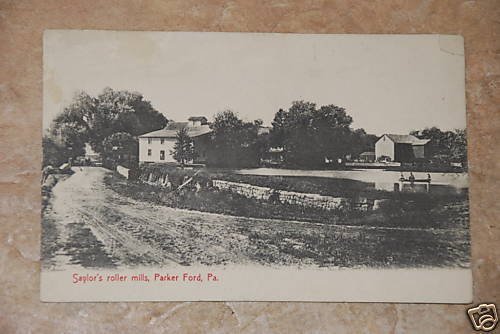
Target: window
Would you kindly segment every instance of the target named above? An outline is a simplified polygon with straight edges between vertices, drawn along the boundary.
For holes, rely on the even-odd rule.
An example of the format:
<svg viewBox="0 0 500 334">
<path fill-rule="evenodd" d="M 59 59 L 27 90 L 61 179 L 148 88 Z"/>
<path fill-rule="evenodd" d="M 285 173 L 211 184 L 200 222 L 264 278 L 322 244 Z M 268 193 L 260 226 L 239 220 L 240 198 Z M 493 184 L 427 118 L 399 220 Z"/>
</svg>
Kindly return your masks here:
<svg viewBox="0 0 500 334">
<path fill-rule="evenodd" d="M 165 160 L 165 152 L 166 151 L 162 150 L 160 152 L 160 160 Z"/>
<path fill-rule="evenodd" d="M 164 144 L 164 140 L 165 142 L 164 138 L 161 138 L 160 141 L 161 144 Z"/>
<path fill-rule="evenodd" d="M 152 138 L 148 138 L 148 144 L 151 144 L 152 142 Z"/>
<path fill-rule="evenodd" d="M 150 149 L 148 149 L 147 154 L 149 156 L 153 155 L 152 154 L 152 150 Z"/>
</svg>

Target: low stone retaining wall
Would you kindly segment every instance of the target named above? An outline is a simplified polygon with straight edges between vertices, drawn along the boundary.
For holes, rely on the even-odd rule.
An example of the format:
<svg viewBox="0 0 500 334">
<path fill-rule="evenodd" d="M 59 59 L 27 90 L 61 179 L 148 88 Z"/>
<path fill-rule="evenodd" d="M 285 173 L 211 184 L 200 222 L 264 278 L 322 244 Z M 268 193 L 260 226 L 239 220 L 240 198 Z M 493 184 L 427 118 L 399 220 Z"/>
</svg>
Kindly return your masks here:
<svg viewBox="0 0 500 334">
<path fill-rule="evenodd" d="M 339 198 L 330 196 L 326 196 L 315 194 L 299 193 L 295 192 L 283 191 L 278 191 L 279 195 L 279 201 L 283 203 L 311 207 L 319 208 L 327 210 L 338 209 L 345 209 L 350 208 L 351 204 L 351 200 L 344 198 Z"/>
<path fill-rule="evenodd" d="M 366 198 L 347 198 L 328 196 L 311 193 L 302 193 L 275 189 L 243 183 L 215 179 L 203 186 L 196 180 L 193 182 L 194 188 L 198 191 L 206 186 L 210 188 L 210 184 L 214 188 L 223 191 L 227 191 L 241 195 L 248 198 L 266 201 L 275 201 L 280 203 L 327 210 L 356 210 L 365 211 L 378 209 L 381 203 L 387 200 L 374 200 Z M 145 183 L 169 190 L 174 189 L 168 174 L 158 175 L 151 173 L 139 175 L 139 180 Z"/>
<path fill-rule="evenodd" d="M 266 187 L 262 187 L 243 183 L 233 182 L 221 180 L 212 180 L 212 186 L 220 190 L 224 190 L 234 192 L 249 198 L 253 198 L 261 200 L 269 200 L 269 199 L 273 193 L 273 189 Z"/>
<path fill-rule="evenodd" d="M 351 209 L 365 211 L 380 207 L 380 200 L 371 200 L 364 198 L 355 199 L 327 196 L 317 194 L 293 192 L 281 190 L 274 190 L 270 188 L 251 185 L 250 184 L 233 182 L 221 180 L 213 180 L 213 186 L 218 189 L 233 192 L 249 198 L 253 198 L 261 200 L 275 200 L 285 204 L 289 204 L 323 209 L 327 210 L 342 209 Z"/>
</svg>

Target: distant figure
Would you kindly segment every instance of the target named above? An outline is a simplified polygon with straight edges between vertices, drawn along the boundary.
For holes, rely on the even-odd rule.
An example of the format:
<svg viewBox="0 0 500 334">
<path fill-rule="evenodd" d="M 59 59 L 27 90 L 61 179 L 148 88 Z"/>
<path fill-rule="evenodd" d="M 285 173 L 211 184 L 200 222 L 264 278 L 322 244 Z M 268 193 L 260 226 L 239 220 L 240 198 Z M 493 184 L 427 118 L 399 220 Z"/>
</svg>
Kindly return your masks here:
<svg viewBox="0 0 500 334">
<path fill-rule="evenodd" d="M 410 172 L 409 179 L 409 180 L 412 185 L 415 181 L 415 177 L 412 172 Z"/>
<path fill-rule="evenodd" d="M 403 181 L 405 180 L 403 172 L 401 172 L 400 175 L 400 179 L 398 180 Z"/>
<path fill-rule="evenodd" d="M 427 180 L 430 184 L 431 180 L 431 176 L 428 172 L 427 176 Z"/>
</svg>

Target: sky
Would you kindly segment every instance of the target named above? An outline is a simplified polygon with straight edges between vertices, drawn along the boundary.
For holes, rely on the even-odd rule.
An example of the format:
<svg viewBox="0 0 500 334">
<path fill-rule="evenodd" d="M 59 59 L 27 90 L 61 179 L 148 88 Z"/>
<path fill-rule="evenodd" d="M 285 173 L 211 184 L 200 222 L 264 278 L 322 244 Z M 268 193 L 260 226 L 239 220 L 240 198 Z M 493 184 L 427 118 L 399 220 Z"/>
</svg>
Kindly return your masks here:
<svg viewBox="0 0 500 334">
<path fill-rule="evenodd" d="M 379 135 L 386 133 L 407 134 L 410 130 L 434 126 L 446 129 L 465 128 L 465 103 L 463 41 L 460 36 L 414 35 L 320 35 L 296 34 L 218 33 L 140 32 L 49 30 L 44 33 L 44 129 L 48 128 L 53 118 L 68 105 L 77 90 L 96 96 L 106 87 L 140 92 L 154 107 L 168 118 L 177 121 L 185 121 L 189 116 L 202 115 L 212 119 L 215 113 L 229 108 L 246 120 L 262 119 L 265 125 L 270 125 L 276 111 L 289 108 L 294 100 L 314 101 L 318 106 L 332 104 L 344 107 L 354 120 L 352 126 Z"/>
</svg>

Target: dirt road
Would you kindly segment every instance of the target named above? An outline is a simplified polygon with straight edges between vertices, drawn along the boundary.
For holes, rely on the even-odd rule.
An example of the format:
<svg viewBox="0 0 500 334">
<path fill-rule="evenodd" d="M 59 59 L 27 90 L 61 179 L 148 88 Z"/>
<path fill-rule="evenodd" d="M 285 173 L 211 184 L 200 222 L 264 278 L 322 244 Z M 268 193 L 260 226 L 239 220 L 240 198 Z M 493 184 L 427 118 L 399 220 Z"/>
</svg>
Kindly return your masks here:
<svg viewBox="0 0 500 334">
<path fill-rule="evenodd" d="M 120 195 L 104 185 L 104 177 L 111 171 L 96 167 L 75 168 L 75 174 L 57 184 L 52 190 L 52 196 L 43 216 L 42 252 L 45 267 L 56 268 L 69 264 L 87 267 L 106 267 L 157 264 L 161 265 L 178 264 L 202 264 L 257 263 L 269 265 L 305 265 L 342 267 L 371 266 L 383 267 L 392 266 L 464 266 L 468 263 L 466 229 L 431 230 L 338 226 L 299 222 L 237 217 L 177 209 L 138 201 Z"/>
</svg>

